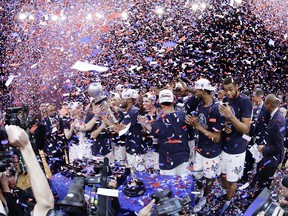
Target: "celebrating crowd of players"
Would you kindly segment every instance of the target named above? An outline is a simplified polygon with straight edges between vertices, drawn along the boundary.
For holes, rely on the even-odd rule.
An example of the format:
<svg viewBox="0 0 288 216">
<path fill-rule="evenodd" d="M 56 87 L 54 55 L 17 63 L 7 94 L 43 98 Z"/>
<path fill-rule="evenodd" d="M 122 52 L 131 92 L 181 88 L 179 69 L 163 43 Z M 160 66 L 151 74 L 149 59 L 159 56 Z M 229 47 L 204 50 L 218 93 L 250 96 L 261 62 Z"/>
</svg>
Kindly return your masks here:
<svg viewBox="0 0 288 216">
<path fill-rule="evenodd" d="M 127 89 L 122 85 L 118 85 L 114 92 L 110 92 L 109 96 L 104 94 L 104 87 L 99 83 L 92 83 L 90 91 L 97 91 L 90 100 L 90 104 L 83 104 L 79 102 L 63 103 L 61 108 L 57 114 L 54 106 L 43 103 L 41 107 L 41 119 L 36 130 L 31 133 L 39 145 L 43 139 L 43 135 L 45 131 L 45 146 L 38 145 L 44 152 L 53 174 L 59 171 L 61 164 L 71 164 L 78 159 L 88 159 L 103 160 L 104 157 L 108 157 L 110 162 L 123 164 L 130 167 L 134 167 L 137 171 L 160 170 L 160 174 L 169 175 L 193 175 L 196 181 L 198 189 L 202 192 L 198 203 L 194 208 L 195 213 L 199 212 L 204 206 L 215 179 L 221 176 L 223 193 L 226 197 L 221 213 L 225 212 L 229 206 L 237 188 L 237 182 L 241 181 L 244 188 L 249 185 L 249 174 L 256 161 L 256 175 L 250 187 L 259 193 L 265 186 L 269 188 L 276 170 L 284 157 L 284 144 L 287 140 L 285 133 L 287 126 L 285 103 L 282 103 L 288 98 L 278 98 L 272 94 L 267 95 L 264 101 L 264 93 L 260 88 L 256 88 L 250 96 L 239 91 L 237 81 L 231 77 L 227 77 L 222 84 L 222 89 L 218 91 L 207 79 L 200 78 L 191 89 L 179 82 L 174 85 L 168 85 L 163 89 L 152 88 L 144 94 L 134 89 Z"/>
</svg>

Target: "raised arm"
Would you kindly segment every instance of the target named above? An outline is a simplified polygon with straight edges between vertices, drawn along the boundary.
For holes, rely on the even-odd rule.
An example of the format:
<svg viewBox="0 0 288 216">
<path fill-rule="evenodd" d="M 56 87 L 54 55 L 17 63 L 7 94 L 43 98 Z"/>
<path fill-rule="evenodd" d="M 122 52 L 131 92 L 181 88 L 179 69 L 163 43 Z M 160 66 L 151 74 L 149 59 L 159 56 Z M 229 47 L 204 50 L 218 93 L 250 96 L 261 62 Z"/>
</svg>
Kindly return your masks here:
<svg viewBox="0 0 288 216">
<path fill-rule="evenodd" d="M 30 141 L 26 132 L 18 126 L 10 125 L 5 127 L 8 137 L 9 142 L 12 146 L 17 147 L 20 149 L 22 155 L 28 170 L 30 178 L 31 186 L 37 203 L 34 208 L 34 216 L 42 216 L 46 215 L 49 210 L 54 208 L 54 199 L 47 180 L 44 173 L 41 169 L 31 145 Z"/>
</svg>

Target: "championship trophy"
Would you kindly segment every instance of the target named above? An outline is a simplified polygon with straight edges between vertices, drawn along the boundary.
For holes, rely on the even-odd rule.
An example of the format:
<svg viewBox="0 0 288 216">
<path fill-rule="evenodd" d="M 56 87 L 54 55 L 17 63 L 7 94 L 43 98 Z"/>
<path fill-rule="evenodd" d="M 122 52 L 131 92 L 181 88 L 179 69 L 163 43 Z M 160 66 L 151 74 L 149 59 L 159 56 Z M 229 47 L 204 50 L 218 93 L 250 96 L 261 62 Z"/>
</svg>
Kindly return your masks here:
<svg viewBox="0 0 288 216">
<path fill-rule="evenodd" d="M 124 190 L 123 191 L 126 196 L 132 197 L 136 197 L 140 196 L 144 194 L 146 190 L 144 183 L 140 180 L 138 178 L 135 173 L 136 171 L 135 165 L 136 163 L 136 157 L 134 154 L 134 166 L 133 164 L 130 168 L 131 175 L 130 178 L 131 179 L 127 181 L 124 186 Z"/>
<path fill-rule="evenodd" d="M 101 83 L 91 83 L 88 88 L 88 93 L 91 97 L 95 99 L 95 104 L 101 104 L 104 108 L 103 112 L 105 112 L 102 114 L 110 117 L 109 119 L 112 123 L 116 123 L 118 122 L 115 116 L 112 111 L 107 102 L 107 97 L 104 95 L 103 90 Z"/>
</svg>

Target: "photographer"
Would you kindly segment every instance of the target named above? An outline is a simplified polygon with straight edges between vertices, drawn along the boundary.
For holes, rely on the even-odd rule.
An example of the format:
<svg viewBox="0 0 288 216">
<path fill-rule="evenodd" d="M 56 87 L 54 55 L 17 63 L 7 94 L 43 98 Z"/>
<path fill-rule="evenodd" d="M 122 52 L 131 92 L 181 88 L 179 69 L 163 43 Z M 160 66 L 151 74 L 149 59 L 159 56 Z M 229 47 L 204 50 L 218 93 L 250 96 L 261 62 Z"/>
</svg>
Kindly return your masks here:
<svg viewBox="0 0 288 216">
<path fill-rule="evenodd" d="M 279 203 L 280 205 L 285 211 L 286 212 L 285 215 L 288 215 L 288 175 L 285 175 L 281 182 L 284 188 L 283 187 L 283 191 L 284 192 L 280 193 L 279 198 Z"/>
<path fill-rule="evenodd" d="M 19 203 L 19 199 L 18 194 L 13 191 L 16 190 L 17 190 L 16 185 L 16 180 L 15 178 L 10 171 L 6 171 L 2 173 L 1 178 L 1 186 L 3 197 L 2 196 L 4 203 L 8 204 L 7 205 L 7 213 L 11 216 L 25 215 L 25 213 L 24 209 Z"/>
<path fill-rule="evenodd" d="M 12 125 L 8 126 L 6 124 L 5 128 L 8 136 L 8 140 L 11 145 L 15 147 L 18 147 L 22 155 L 27 167 L 30 177 L 31 186 L 37 203 L 36 204 L 33 211 L 33 215 L 38 216 L 48 215 L 47 214 L 49 210 L 54 208 L 54 198 L 46 178 L 42 170 L 41 169 L 34 152 L 27 134 L 24 130 L 17 126 Z"/>
</svg>

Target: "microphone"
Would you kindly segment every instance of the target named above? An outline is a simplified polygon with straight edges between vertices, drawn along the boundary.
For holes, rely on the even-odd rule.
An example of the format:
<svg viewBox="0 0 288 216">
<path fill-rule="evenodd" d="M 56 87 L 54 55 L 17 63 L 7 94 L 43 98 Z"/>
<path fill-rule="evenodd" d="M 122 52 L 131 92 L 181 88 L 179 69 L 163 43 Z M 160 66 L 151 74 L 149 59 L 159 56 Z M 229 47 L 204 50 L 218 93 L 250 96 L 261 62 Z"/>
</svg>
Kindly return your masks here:
<svg viewBox="0 0 288 216">
<path fill-rule="evenodd" d="M 108 202 L 107 197 L 102 195 L 98 195 L 98 215 L 101 216 L 108 216 Z M 104 159 L 104 163 L 102 168 L 101 179 L 101 188 L 107 188 L 108 186 L 107 181 L 109 165 L 109 160 L 106 156 Z"/>
<path fill-rule="evenodd" d="M 101 181 L 101 188 L 107 188 L 108 186 L 107 181 L 109 169 L 109 160 L 106 156 L 104 159 L 104 163 L 102 168 Z"/>
</svg>

